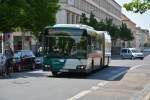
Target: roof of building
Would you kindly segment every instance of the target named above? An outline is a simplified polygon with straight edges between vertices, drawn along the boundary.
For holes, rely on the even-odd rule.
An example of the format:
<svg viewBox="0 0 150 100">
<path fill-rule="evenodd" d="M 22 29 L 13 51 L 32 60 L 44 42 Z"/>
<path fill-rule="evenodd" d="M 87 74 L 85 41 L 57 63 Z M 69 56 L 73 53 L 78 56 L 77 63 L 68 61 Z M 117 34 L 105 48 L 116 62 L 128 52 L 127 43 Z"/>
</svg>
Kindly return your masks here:
<svg viewBox="0 0 150 100">
<path fill-rule="evenodd" d="M 122 6 L 117 2 L 114 0 L 112 1 L 114 2 L 120 7 Z"/>
<path fill-rule="evenodd" d="M 129 22 L 135 25 L 136 27 L 136 23 L 134 22 L 130 19 L 124 14 L 122 12 L 121 17 L 121 21 L 125 22 Z"/>
</svg>

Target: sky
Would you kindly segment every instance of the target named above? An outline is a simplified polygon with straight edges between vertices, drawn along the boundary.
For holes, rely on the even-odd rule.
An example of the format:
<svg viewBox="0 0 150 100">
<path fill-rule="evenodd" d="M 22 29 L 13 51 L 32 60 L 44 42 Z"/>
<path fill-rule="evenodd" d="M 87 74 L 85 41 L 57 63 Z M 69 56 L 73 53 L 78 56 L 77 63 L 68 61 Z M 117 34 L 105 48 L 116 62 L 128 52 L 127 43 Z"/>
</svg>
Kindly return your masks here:
<svg viewBox="0 0 150 100">
<path fill-rule="evenodd" d="M 141 27 L 143 29 L 148 29 L 150 32 L 150 11 L 147 11 L 147 12 L 143 14 L 139 14 L 127 11 L 123 8 L 122 7 L 122 11 L 128 18 L 132 19 L 130 20 L 137 24 L 137 27 Z M 133 0 L 114 0 L 117 2 L 122 6 L 124 3 L 127 3 Z"/>
</svg>

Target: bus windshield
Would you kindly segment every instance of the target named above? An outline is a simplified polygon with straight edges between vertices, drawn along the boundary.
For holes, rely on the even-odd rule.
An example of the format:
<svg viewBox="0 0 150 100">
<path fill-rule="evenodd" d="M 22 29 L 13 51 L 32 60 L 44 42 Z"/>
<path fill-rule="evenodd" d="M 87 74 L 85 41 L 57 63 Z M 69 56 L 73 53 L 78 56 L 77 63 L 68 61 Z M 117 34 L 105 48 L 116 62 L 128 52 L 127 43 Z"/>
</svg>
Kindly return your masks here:
<svg viewBox="0 0 150 100">
<path fill-rule="evenodd" d="M 45 39 L 44 50 L 45 54 L 49 56 L 51 58 L 63 58 L 68 59 L 66 58 L 77 59 L 82 59 L 86 58 L 87 54 L 87 40 L 86 36 L 64 36 L 58 35 L 60 36 L 46 36 Z"/>
</svg>

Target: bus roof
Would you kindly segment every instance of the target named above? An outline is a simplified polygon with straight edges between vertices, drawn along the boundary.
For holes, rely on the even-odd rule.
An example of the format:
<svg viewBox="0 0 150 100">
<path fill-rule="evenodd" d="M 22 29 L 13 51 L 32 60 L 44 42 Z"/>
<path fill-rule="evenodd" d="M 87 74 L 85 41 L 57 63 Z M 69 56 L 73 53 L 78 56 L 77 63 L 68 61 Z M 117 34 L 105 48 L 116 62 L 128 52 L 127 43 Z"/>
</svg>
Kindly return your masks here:
<svg viewBox="0 0 150 100">
<path fill-rule="evenodd" d="M 72 28 L 83 29 L 87 29 L 94 30 L 94 28 L 87 25 L 79 24 L 57 24 L 52 27 L 57 28 Z"/>
<path fill-rule="evenodd" d="M 96 32 L 100 34 L 105 33 L 109 33 L 106 31 L 98 31 Z"/>
<path fill-rule="evenodd" d="M 98 34 L 104 34 L 105 38 L 111 40 L 111 35 L 110 37 L 109 32 L 105 31 L 97 31 Z"/>
</svg>

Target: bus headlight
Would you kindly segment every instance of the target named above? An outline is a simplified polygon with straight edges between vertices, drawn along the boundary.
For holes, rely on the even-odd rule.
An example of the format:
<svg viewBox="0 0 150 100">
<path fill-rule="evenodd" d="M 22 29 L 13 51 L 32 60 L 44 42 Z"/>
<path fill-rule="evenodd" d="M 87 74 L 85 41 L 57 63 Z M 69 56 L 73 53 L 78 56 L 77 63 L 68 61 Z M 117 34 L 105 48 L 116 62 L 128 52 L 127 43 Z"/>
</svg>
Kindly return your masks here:
<svg viewBox="0 0 150 100">
<path fill-rule="evenodd" d="M 50 65 L 46 65 L 43 67 L 47 67 L 45 68 L 50 67 Z"/>
<path fill-rule="evenodd" d="M 86 69 L 86 65 L 79 65 L 75 68 L 78 69 Z"/>
</svg>

